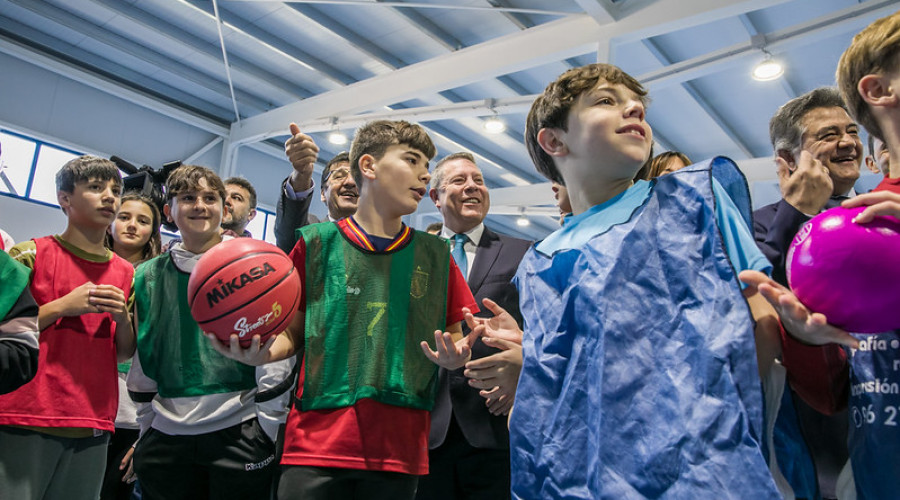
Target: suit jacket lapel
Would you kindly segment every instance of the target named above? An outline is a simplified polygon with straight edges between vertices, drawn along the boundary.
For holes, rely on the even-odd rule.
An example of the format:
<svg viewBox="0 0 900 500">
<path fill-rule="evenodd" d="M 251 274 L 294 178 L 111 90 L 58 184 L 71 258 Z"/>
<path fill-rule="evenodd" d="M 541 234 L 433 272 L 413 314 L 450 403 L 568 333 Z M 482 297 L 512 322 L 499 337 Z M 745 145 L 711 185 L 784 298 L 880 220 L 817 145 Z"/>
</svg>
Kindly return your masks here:
<svg viewBox="0 0 900 500">
<path fill-rule="evenodd" d="M 474 295 L 481 286 L 499 255 L 502 246 L 502 242 L 497 234 L 485 227 L 469 274 L 468 283 Z"/>
</svg>

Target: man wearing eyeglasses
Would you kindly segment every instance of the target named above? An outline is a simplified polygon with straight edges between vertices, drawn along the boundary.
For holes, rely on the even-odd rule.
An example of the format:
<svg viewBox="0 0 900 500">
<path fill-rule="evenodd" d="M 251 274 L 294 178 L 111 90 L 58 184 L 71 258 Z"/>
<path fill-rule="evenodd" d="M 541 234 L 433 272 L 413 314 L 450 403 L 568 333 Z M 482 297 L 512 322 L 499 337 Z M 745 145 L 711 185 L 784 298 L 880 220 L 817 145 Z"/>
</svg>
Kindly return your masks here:
<svg viewBox="0 0 900 500">
<path fill-rule="evenodd" d="M 291 174 L 283 183 L 281 195 L 276 209 L 275 232 L 277 246 L 288 254 L 296 242 L 295 229 L 309 224 L 321 221 L 309 212 L 314 186 L 312 175 L 319 149 L 310 136 L 303 134 L 295 124 L 291 124 L 291 137 L 285 142 L 285 152 L 293 167 Z M 339 220 L 355 213 L 357 208 L 358 196 L 358 187 L 350 174 L 349 153 L 341 152 L 329 161 L 322 173 L 320 180 L 320 194 L 322 202 L 327 205 L 329 221 Z"/>
</svg>

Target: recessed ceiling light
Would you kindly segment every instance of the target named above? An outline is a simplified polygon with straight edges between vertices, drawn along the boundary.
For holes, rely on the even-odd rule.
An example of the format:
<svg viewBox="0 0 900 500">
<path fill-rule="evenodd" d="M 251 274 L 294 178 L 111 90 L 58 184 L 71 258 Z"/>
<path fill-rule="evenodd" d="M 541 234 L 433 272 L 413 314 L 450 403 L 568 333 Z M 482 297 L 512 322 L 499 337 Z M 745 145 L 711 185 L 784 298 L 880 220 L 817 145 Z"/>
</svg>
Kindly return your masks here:
<svg viewBox="0 0 900 500">
<path fill-rule="evenodd" d="M 338 145 L 343 145 L 348 142 L 348 138 L 342 131 L 336 130 L 331 132 L 328 136 L 328 140 L 331 144 Z"/>
<path fill-rule="evenodd" d="M 486 132 L 492 134 L 500 134 L 506 130 L 506 126 L 505 122 L 496 116 L 493 116 L 484 121 L 483 126 Z"/>
<path fill-rule="evenodd" d="M 526 217 L 525 212 L 525 208 L 521 206 L 520 211 L 520 215 L 516 220 L 516 222 L 517 226 L 522 227 L 526 227 L 530 225 L 530 220 Z"/>
<path fill-rule="evenodd" d="M 774 80 L 782 76 L 784 72 L 784 68 L 783 65 L 769 56 L 768 56 L 753 69 L 752 76 L 756 81 L 769 81 Z"/>
</svg>

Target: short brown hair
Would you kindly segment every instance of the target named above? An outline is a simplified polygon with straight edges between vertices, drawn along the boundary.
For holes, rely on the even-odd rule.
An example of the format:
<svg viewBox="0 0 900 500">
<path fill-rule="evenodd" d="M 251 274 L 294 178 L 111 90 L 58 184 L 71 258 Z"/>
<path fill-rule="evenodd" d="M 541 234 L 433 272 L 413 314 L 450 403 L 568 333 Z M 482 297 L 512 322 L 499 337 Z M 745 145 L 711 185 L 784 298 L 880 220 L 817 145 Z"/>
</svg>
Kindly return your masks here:
<svg viewBox="0 0 900 500">
<path fill-rule="evenodd" d="M 646 106 L 647 102 L 647 92 L 637 80 L 616 66 L 600 63 L 596 63 L 568 70 L 551 83 L 533 103 L 526 120 L 525 140 L 528 151 L 539 173 L 551 180 L 564 185 L 562 177 L 558 170 L 552 157 L 542 149 L 537 139 L 538 132 L 545 128 L 557 128 L 567 130 L 567 120 L 569 112 L 579 96 L 595 87 L 602 81 L 612 84 L 621 84 L 639 96 Z"/>
<path fill-rule="evenodd" d="M 224 184 L 219 176 L 212 170 L 203 166 L 191 165 L 182 165 L 170 173 L 166 182 L 166 202 L 169 203 L 182 192 L 187 191 L 194 191 L 200 189 L 200 179 L 206 179 L 208 184 L 211 189 L 217 192 L 223 205 L 226 197 L 226 193 Z"/>
<path fill-rule="evenodd" d="M 870 133 L 883 140 L 884 134 L 858 90 L 859 81 L 867 75 L 878 73 L 893 73 L 900 70 L 898 55 L 900 51 L 900 10 L 891 15 L 878 19 L 855 36 L 851 44 L 841 56 L 836 72 L 836 80 L 842 96 L 848 108 L 849 114 Z"/>
<path fill-rule="evenodd" d="M 55 179 L 57 190 L 73 194 L 75 183 L 84 182 L 94 179 L 105 181 L 112 180 L 120 192 L 123 184 L 121 173 L 113 162 L 104 158 L 88 155 L 84 155 L 73 159 L 64 164 L 56 174 Z"/>
<path fill-rule="evenodd" d="M 430 161 L 436 154 L 436 149 L 427 133 L 420 125 L 402 121 L 379 120 L 368 123 L 357 129 L 349 153 L 351 173 L 356 184 L 361 187 L 362 175 L 359 166 L 359 161 L 363 155 L 368 154 L 378 159 L 382 157 L 388 148 L 393 145 L 405 144 L 423 153 Z"/>
</svg>

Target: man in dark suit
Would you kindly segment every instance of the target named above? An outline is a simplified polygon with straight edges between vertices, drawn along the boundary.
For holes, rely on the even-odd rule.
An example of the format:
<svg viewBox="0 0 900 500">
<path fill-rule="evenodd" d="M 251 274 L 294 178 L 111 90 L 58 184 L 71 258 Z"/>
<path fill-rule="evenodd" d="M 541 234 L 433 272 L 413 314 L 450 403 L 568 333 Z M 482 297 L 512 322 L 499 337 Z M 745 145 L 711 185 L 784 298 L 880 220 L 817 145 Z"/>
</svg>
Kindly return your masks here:
<svg viewBox="0 0 900 500">
<path fill-rule="evenodd" d="M 276 208 L 275 233 L 277 246 L 288 254 L 296 243 L 295 230 L 300 227 L 321 221 L 314 215 L 308 212 L 312 201 L 314 184 L 311 178 L 319 149 L 310 136 L 303 134 L 295 124 L 291 124 L 292 137 L 285 142 L 285 152 L 293 167 L 291 174 L 283 183 L 280 197 Z M 348 152 L 342 152 L 330 160 L 323 171 L 320 180 L 320 197 L 328 209 L 329 220 L 339 220 L 355 213 L 357 207 L 358 189 L 350 173 Z"/>
<path fill-rule="evenodd" d="M 823 209 L 838 205 L 841 200 L 853 195 L 853 185 L 859 177 L 863 151 L 858 125 L 850 117 L 838 91 L 828 87 L 816 89 L 790 101 L 781 107 L 770 122 L 770 137 L 775 151 L 779 182 L 783 198 L 779 202 L 762 207 L 754 212 L 754 231 L 757 244 L 774 266 L 773 279 L 786 285 L 785 258 L 791 241 L 800 227 Z"/>
<path fill-rule="evenodd" d="M 790 244 L 798 230 L 815 215 L 826 209 L 839 205 L 842 200 L 854 195 L 853 186 L 859 175 L 863 154 L 858 125 L 852 120 L 838 91 L 832 88 L 818 88 L 788 102 L 779 109 L 770 121 L 770 137 L 775 151 L 779 182 L 783 198 L 776 203 L 762 207 L 754 212 L 754 235 L 758 246 L 773 265 L 772 278 L 787 287 L 786 258 Z M 794 450 L 806 447 L 814 462 L 816 476 L 797 474 L 788 478 L 798 496 L 814 495 L 817 482 L 823 498 L 834 498 L 837 478 L 848 457 L 847 442 L 847 410 L 828 416 L 818 413 L 791 390 L 781 404 L 790 403 L 789 414 L 796 411 L 794 418 L 781 413 L 777 425 L 785 439 L 795 438 Z M 803 470 L 800 459 L 779 456 L 779 463 L 794 461 L 793 471 Z M 784 430 L 798 424 L 803 432 Z M 792 376 L 788 366 L 788 382 Z M 784 342 L 793 341 L 789 336 Z"/>
<path fill-rule="evenodd" d="M 495 341 L 501 348 L 488 347 L 481 339 L 473 347 L 472 359 L 465 368 L 450 372 L 441 369 L 439 393 L 433 410 L 429 443 L 430 474 L 420 480 L 416 499 L 501 499 L 510 497 L 509 450 L 507 420 L 522 363 L 521 347 L 510 342 Z M 480 306 L 483 298 L 489 298 L 507 310 L 521 326 L 517 289 L 510 283 L 530 242 L 498 234 L 485 227 L 483 223 L 490 206 L 489 192 L 473 156 L 468 153 L 454 153 L 438 162 L 432 174 L 430 196 L 443 216 L 442 235 L 453 243 L 453 254 Z M 492 316 L 492 312 L 483 308 L 481 316 Z"/>
</svg>

